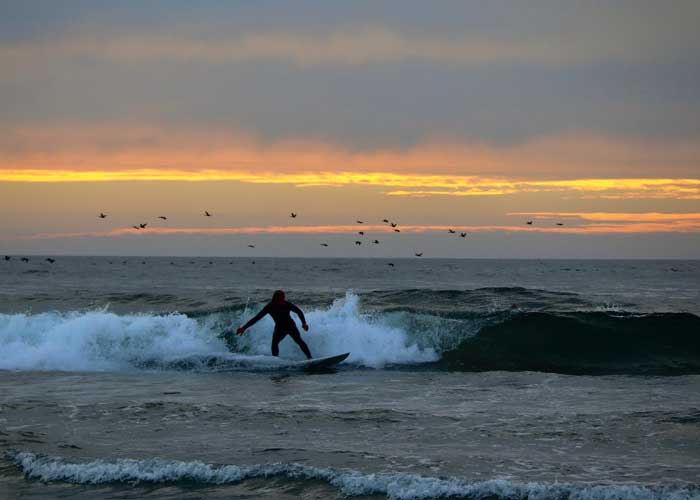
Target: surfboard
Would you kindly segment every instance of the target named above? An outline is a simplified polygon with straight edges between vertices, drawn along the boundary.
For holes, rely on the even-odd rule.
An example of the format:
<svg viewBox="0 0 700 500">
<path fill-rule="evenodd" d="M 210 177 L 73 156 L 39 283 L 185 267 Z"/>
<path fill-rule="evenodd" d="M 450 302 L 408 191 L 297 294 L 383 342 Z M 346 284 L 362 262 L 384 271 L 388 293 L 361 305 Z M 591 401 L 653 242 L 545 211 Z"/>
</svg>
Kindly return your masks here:
<svg viewBox="0 0 700 500">
<path fill-rule="evenodd" d="M 324 369 L 332 367 L 344 361 L 350 354 L 349 352 L 347 353 L 319 358 L 314 358 L 310 360 L 298 362 L 294 365 L 304 370 L 310 371 Z"/>
</svg>

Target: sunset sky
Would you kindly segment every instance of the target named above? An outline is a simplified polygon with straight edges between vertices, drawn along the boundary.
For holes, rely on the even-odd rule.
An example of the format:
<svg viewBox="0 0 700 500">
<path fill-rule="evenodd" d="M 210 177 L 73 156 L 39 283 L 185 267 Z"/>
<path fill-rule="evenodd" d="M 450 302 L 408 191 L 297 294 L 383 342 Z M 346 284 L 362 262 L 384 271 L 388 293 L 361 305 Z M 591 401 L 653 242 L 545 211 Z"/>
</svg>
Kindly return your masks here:
<svg viewBox="0 0 700 500">
<path fill-rule="evenodd" d="M 408 257 L 423 251 L 425 257 L 700 258 L 700 1 L 628 1 L 348 2 L 96 1 L 16 0 L 0 4 L 0 253 L 16 254 Z M 400 234 L 381 220 L 397 222 Z M 447 231 L 468 232 L 466 239 Z M 148 222 L 144 231 L 130 228 Z"/>
</svg>

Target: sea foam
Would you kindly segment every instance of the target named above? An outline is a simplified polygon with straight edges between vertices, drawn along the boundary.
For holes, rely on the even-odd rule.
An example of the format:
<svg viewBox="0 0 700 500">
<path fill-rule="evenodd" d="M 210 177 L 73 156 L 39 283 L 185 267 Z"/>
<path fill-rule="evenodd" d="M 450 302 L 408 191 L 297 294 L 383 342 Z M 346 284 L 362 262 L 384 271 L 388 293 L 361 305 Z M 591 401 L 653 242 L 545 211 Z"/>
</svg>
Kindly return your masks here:
<svg viewBox="0 0 700 500">
<path fill-rule="evenodd" d="M 322 480 L 339 489 L 343 494 L 352 496 L 381 494 L 395 500 L 414 500 L 430 498 L 481 498 L 543 500 L 547 499 L 596 500 L 700 500 L 700 492 L 696 486 L 654 486 L 627 484 L 576 484 L 572 483 L 516 482 L 500 479 L 481 481 L 467 481 L 455 478 L 437 478 L 405 473 L 362 473 L 354 470 L 317 467 L 294 463 L 287 464 L 281 463 L 249 465 L 214 465 L 196 461 L 178 461 L 153 458 L 144 460 L 123 459 L 82 462 L 71 462 L 55 457 L 46 457 L 27 452 L 9 452 L 6 457 L 16 464 L 28 478 L 82 484 L 99 484 L 125 482 L 168 483 L 182 481 L 217 485 L 238 483 L 247 479 L 278 476 L 294 479 Z"/>
</svg>

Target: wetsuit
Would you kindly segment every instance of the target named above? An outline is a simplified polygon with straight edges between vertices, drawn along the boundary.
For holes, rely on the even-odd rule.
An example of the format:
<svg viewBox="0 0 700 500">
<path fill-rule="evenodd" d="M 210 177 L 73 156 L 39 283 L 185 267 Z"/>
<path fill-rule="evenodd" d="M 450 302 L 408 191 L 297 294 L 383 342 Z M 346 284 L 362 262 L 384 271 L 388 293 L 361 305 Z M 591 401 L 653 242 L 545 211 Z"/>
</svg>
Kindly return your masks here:
<svg viewBox="0 0 700 500">
<path fill-rule="evenodd" d="M 307 357 L 311 360 L 311 354 L 307 345 L 303 340 L 297 327 L 290 315 L 290 311 L 296 313 L 304 325 L 306 322 L 303 312 L 295 305 L 286 301 L 278 303 L 270 302 L 256 315 L 242 327 L 247 329 L 256 323 L 267 314 L 270 314 L 275 323 L 275 328 L 273 333 L 271 350 L 273 356 L 279 356 L 279 343 L 288 335 L 296 342 Z"/>
</svg>

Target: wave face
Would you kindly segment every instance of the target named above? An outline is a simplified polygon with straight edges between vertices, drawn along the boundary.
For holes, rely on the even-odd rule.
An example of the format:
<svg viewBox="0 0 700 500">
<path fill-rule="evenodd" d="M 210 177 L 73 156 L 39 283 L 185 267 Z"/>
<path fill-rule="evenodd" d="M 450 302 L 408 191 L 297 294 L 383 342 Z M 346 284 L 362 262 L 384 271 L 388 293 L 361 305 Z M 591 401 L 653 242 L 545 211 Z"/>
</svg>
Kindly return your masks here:
<svg viewBox="0 0 700 500">
<path fill-rule="evenodd" d="M 202 484 L 231 484 L 254 478 L 283 477 L 299 480 L 318 480 L 327 482 L 347 496 L 372 495 L 385 495 L 389 498 L 400 500 L 416 500 L 429 498 L 526 499 L 629 500 L 654 500 L 658 499 L 689 500 L 700 500 L 700 491 L 695 487 L 671 486 L 662 487 L 629 484 L 611 485 L 530 482 L 519 483 L 501 479 L 471 482 L 458 479 L 435 478 L 403 473 L 387 473 L 365 474 L 355 471 L 296 464 L 223 465 L 217 466 L 197 461 L 189 462 L 159 459 L 137 460 L 128 459 L 98 460 L 83 463 L 69 462 L 59 458 L 42 456 L 27 452 L 11 452 L 6 455 L 28 478 L 49 481 L 91 485 L 128 482 L 169 483 L 185 481 Z"/>
<path fill-rule="evenodd" d="M 565 311 L 576 306 L 576 295 L 515 288 L 466 291 L 422 291 L 375 292 L 360 296 L 350 292 L 328 305 L 319 303 L 306 314 L 313 330 L 303 335 L 316 357 L 351 351 L 348 365 L 373 368 L 395 367 L 414 368 L 421 366 L 458 371 L 527 370 L 577 374 L 653 374 L 670 375 L 700 373 L 700 317 L 687 313 L 630 313 L 615 309 Z M 220 335 L 224 329 L 240 324 L 254 312 L 242 304 L 231 308 L 219 308 L 207 312 L 155 314 L 116 314 L 107 310 L 80 312 L 25 314 L 0 314 L 0 369 L 27 370 L 106 371 L 149 369 L 206 370 L 217 369 L 263 370 L 285 368 L 285 360 L 299 360 L 303 357 L 291 339 L 281 343 L 281 360 L 269 356 L 272 321 L 266 318 L 241 337 Z M 519 307 L 513 307 L 515 297 Z"/>
</svg>

